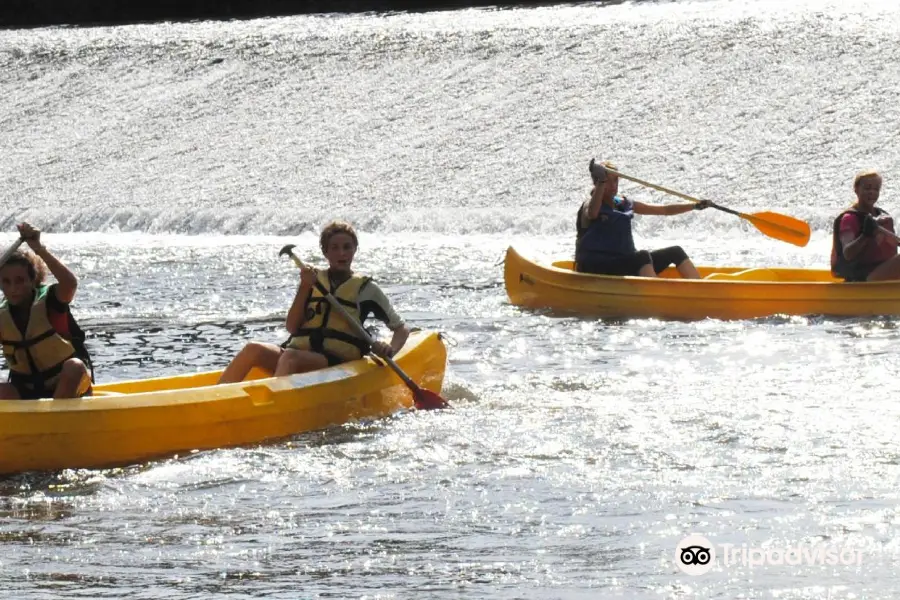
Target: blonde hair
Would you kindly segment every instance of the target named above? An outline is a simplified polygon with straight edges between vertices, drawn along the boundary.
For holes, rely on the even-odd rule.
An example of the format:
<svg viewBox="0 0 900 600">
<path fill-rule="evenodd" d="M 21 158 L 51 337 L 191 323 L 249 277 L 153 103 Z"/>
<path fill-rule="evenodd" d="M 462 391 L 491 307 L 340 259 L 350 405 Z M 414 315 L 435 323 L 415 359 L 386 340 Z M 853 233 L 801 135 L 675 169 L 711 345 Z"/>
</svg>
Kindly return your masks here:
<svg viewBox="0 0 900 600">
<path fill-rule="evenodd" d="M 855 177 L 853 182 L 853 186 L 854 190 L 858 189 L 859 184 L 861 180 L 870 177 L 876 177 L 880 180 L 883 180 L 882 176 L 877 170 L 870 169 L 858 172 Z"/>
<path fill-rule="evenodd" d="M 320 237 L 320 247 L 323 253 L 326 253 L 329 241 L 334 235 L 341 234 L 347 234 L 353 239 L 354 247 L 358 247 L 358 239 L 354 228 L 348 223 L 344 221 L 332 221 L 323 228 Z"/>
</svg>

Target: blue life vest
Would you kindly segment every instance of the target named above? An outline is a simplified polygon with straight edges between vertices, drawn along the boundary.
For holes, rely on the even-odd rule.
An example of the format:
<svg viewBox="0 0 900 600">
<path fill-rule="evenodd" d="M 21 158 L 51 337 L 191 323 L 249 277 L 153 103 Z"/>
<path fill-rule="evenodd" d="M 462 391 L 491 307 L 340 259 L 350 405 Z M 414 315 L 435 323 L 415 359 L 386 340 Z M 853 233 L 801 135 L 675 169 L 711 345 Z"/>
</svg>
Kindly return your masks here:
<svg viewBox="0 0 900 600">
<path fill-rule="evenodd" d="M 586 228 L 581 227 L 581 220 L 583 205 L 579 210 L 577 222 L 576 263 L 585 260 L 590 257 L 601 258 L 613 258 L 631 254 L 636 251 L 632 233 L 633 203 L 625 197 L 614 196 L 615 209 L 611 208 L 604 203 L 597 218 L 589 222 Z"/>
</svg>

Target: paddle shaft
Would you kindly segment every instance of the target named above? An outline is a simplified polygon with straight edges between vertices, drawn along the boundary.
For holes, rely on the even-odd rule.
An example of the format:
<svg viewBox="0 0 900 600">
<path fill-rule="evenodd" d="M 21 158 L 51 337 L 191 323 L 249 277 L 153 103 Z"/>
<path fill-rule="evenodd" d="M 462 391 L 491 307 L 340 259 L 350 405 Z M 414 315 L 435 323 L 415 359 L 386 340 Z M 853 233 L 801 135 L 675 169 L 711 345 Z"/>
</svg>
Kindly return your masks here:
<svg viewBox="0 0 900 600">
<path fill-rule="evenodd" d="M 358 320 L 354 319 L 330 292 L 322 290 L 326 292 L 326 299 L 333 308 L 338 311 L 360 337 L 366 341 L 371 346 L 375 341 Z M 379 358 L 385 361 L 405 383 L 413 390 L 418 390 L 419 386 L 401 369 L 391 357 L 385 357 L 379 356 Z M 291 249 L 290 254 L 292 259 L 299 268 L 304 268 L 304 264 Z"/>
<path fill-rule="evenodd" d="M 25 240 L 20 237 L 17 241 L 12 244 L 10 248 L 6 250 L 2 256 L 0 256 L 0 268 L 12 257 L 19 247 Z"/>
<path fill-rule="evenodd" d="M 678 191 L 656 184 L 649 182 L 627 174 L 622 173 L 613 169 L 606 167 L 607 172 L 642 185 L 698 204 L 701 200 Z M 736 216 L 744 216 L 744 214 L 732 209 L 711 203 L 711 207 Z"/>
<path fill-rule="evenodd" d="M 710 206 L 723 212 L 737 216 L 749 222 L 764 235 L 802 247 L 808 244 L 810 237 L 810 229 L 809 224 L 796 218 L 772 212 L 766 212 L 747 214 L 710 202 Z M 663 186 L 659 185 L 607 168 L 608 172 L 640 184 L 695 203 L 701 202 L 702 200 Z"/>
</svg>

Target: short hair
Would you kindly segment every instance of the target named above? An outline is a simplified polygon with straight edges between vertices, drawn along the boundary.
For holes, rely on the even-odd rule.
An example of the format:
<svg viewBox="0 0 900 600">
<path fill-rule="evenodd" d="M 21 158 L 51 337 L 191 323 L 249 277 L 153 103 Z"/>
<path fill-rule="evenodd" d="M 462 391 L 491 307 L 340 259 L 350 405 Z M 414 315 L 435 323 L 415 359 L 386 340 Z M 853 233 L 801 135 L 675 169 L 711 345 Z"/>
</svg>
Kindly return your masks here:
<svg viewBox="0 0 900 600">
<path fill-rule="evenodd" d="M 352 225 L 344 221 L 332 221 L 323 228 L 320 237 L 320 247 L 324 255 L 326 251 L 330 240 L 334 235 L 341 234 L 347 234 L 353 239 L 354 247 L 358 247 L 358 240 L 357 235 Z"/>
<path fill-rule="evenodd" d="M 0 270 L 5 267 L 11 265 L 20 265 L 26 268 L 29 278 L 32 279 L 35 286 L 41 285 L 44 281 L 46 276 L 46 266 L 44 262 L 32 252 L 17 250 L 0 268 Z"/>
<path fill-rule="evenodd" d="M 870 177 L 876 177 L 880 180 L 883 179 L 881 175 L 877 170 L 870 169 L 858 172 L 855 177 L 853 182 L 853 186 L 854 190 L 858 189 L 859 184 L 861 180 Z"/>
</svg>

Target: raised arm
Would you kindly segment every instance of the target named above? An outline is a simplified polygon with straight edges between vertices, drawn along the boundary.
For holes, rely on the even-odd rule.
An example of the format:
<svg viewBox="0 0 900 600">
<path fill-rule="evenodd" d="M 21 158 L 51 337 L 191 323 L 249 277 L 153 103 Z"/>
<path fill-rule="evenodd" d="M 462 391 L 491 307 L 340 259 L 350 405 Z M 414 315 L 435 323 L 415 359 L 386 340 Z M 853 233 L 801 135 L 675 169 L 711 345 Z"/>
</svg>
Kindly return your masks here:
<svg viewBox="0 0 900 600">
<path fill-rule="evenodd" d="M 58 283 L 55 289 L 57 298 L 60 302 L 67 304 L 71 303 L 76 293 L 78 281 L 73 272 L 58 259 L 42 244 L 40 239 L 41 231 L 29 224 L 23 222 L 17 226 L 20 234 L 35 254 L 43 260 L 50 272 L 56 279 Z"/>
<path fill-rule="evenodd" d="M 603 199 L 604 183 L 600 183 L 595 185 L 592 191 L 590 200 L 587 205 L 587 218 L 590 220 L 594 220 L 598 218 L 603 204 Z"/>
<path fill-rule="evenodd" d="M 591 197 L 586 208 L 586 215 L 589 220 L 593 220 L 597 219 L 601 211 L 608 173 L 603 165 L 597 164 L 592 158 L 589 168 L 594 186 L 591 193 Z"/>
</svg>

